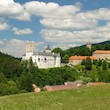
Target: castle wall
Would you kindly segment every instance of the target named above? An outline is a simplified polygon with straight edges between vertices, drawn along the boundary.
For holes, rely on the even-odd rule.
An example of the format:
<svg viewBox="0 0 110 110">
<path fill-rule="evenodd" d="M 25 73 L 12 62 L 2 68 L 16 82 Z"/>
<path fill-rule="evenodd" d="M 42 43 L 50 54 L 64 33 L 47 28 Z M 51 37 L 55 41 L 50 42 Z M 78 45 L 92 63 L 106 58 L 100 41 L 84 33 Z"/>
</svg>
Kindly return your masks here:
<svg viewBox="0 0 110 110">
<path fill-rule="evenodd" d="M 55 60 L 53 56 L 47 56 L 39 55 L 41 56 L 37 55 L 33 55 L 35 56 L 32 56 L 32 60 L 34 64 L 35 64 L 40 68 L 50 68 L 55 67 L 55 66 L 56 61 L 55 63 L 56 58 Z"/>
</svg>

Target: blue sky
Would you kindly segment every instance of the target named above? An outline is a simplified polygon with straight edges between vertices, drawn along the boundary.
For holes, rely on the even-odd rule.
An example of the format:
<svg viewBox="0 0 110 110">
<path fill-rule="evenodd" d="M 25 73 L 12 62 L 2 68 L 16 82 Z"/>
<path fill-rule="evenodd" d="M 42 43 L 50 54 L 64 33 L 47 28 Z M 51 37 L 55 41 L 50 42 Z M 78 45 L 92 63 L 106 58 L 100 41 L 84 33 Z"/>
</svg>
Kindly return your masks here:
<svg viewBox="0 0 110 110">
<path fill-rule="evenodd" d="M 86 43 L 88 39 L 93 43 L 101 42 L 103 41 L 110 40 L 110 30 L 109 32 L 110 26 L 110 0 L 34 0 L 36 1 L 28 0 L 0 0 L 0 51 L 10 54 L 17 57 L 21 57 L 25 52 L 25 45 L 26 41 L 34 41 L 35 49 L 35 51 L 43 51 L 46 47 L 46 45 L 50 44 L 51 48 L 59 47 L 63 49 L 67 49 L 68 48 L 77 46 L 82 45 Z"/>
</svg>

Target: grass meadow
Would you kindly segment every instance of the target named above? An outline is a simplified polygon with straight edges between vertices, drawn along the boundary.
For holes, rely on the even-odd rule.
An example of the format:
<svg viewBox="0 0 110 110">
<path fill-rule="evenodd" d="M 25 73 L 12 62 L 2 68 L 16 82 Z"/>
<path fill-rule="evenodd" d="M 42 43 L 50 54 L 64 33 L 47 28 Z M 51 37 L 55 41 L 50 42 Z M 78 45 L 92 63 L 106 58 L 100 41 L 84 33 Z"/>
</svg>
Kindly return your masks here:
<svg viewBox="0 0 110 110">
<path fill-rule="evenodd" d="M 110 84 L 107 84 L 102 86 L 88 87 L 68 90 L 58 91 L 50 92 L 46 91 L 39 93 L 28 93 L 13 95 L 8 96 L 4 96 L 0 97 L 0 110 L 110 110 Z"/>
</svg>

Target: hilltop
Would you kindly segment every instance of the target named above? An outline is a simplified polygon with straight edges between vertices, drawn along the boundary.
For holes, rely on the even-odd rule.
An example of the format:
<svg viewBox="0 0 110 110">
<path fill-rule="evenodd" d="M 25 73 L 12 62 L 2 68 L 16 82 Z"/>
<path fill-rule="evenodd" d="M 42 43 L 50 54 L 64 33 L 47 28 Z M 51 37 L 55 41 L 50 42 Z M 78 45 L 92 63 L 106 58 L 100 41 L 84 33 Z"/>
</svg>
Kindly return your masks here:
<svg viewBox="0 0 110 110">
<path fill-rule="evenodd" d="M 92 46 L 97 46 L 102 45 L 104 47 L 109 44 L 110 44 L 110 41 L 106 41 L 98 43 L 93 43 Z M 73 47 L 75 48 L 86 47 L 86 45 L 80 45 L 82 46 Z"/>
</svg>

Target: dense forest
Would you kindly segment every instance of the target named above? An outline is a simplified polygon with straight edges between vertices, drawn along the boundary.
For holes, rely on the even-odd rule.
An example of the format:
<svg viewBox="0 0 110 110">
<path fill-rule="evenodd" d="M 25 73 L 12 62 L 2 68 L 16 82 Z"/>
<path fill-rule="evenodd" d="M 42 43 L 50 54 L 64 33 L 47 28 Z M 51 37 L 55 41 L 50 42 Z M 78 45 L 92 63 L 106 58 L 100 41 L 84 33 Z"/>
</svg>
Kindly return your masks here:
<svg viewBox="0 0 110 110">
<path fill-rule="evenodd" d="M 11 56 L 0 52 L 0 95 L 17 94 L 15 93 L 29 92 L 33 91 L 32 84 L 35 84 L 41 88 L 42 88 L 46 85 L 55 85 L 64 84 L 64 82 L 70 81 L 74 81 L 80 79 L 84 81 L 84 83 L 90 82 L 101 81 L 106 82 L 110 82 L 110 64 L 106 61 L 100 61 L 102 60 L 92 62 L 89 58 L 85 61 L 83 61 L 81 65 L 76 65 L 78 66 L 72 67 L 66 66 L 57 68 L 41 69 L 40 69 L 33 64 L 31 59 L 28 61 L 21 61 L 21 59 L 15 58 Z M 91 55 L 94 50 L 101 49 L 109 50 L 110 48 L 110 42 L 108 42 L 106 43 L 94 44 L 91 50 L 87 48 L 86 47 L 86 46 L 77 47 L 68 49 L 64 51 L 63 50 L 59 48 L 55 48 L 53 51 L 57 53 L 60 53 L 62 57 L 62 62 L 67 64 L 69 56 L 74 55 Z"/>
</svg>

